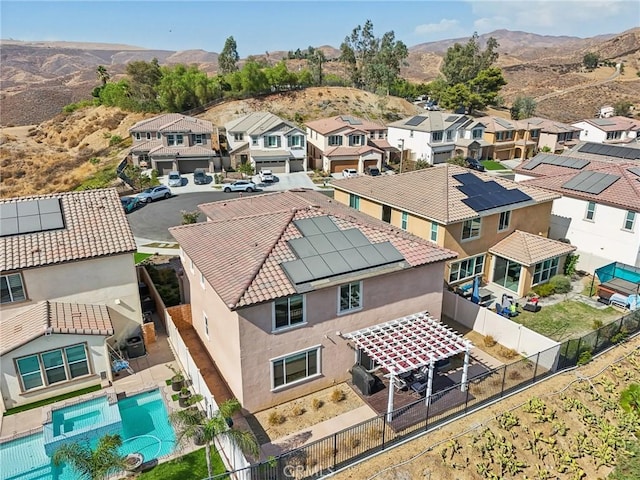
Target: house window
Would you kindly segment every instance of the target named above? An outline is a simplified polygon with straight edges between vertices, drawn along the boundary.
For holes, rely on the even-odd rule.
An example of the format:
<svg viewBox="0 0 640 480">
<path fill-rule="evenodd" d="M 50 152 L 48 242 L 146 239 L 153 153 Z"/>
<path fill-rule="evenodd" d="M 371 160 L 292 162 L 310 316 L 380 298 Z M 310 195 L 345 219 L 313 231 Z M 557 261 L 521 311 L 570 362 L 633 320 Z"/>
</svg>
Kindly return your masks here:
<svg viewBox="0 0 640 480">
<path fill-rule="evenodd" d="M 303 137 L 300 135 L 294 135 L 288 137 L 288 146 L 291 148 L 301 148 L 304 146 L 303 143 Z"/>
<path fill-rule="evenodd" d="M 342 145 L 342 136 L 336 135 L 332 135 L 328 137 L 328 145 L 331 146 L 338 146 Z"/>
<path fill-rule="evenodd" d="M 238 133 L 234 133 L 234 141 L 243 141 L 244 136 L 242 132 L 236 132 Z"/>
<path fill-rule="evenodd" d="M 267 143 L 266 147 L 272 148 L 276 148 L 280 146 L 280 137 L 278 136 L 268 136 L 266 137 Z"/>
<path fill-rule="evenodd" d="M 167 142 L 168 146 L 173 146 L 177 145 L 177 140 L 175 135 L 173 134 L 168 134 L 167 137 Z"/>
<path fill-rule="evenodd" d="M 354 209 L 359 210 L 360 202 L 360 197 L 356 195 L 353 194 L 349 194 L 349 206 Z"/>
<path fill-rule="evenodd" d="M 453 132 L 452 130 L 448 130 L 446 133 L 447 141 L 452 141 L 453 139 Z"/>
<path fill-rule="evenodd" d="M 161 133 L 159 132 L 157 132 L 156 137 L 159 141 L 162 137 Z"/>
<path fill-rule="evenodd" d="M 205 278 L 203 274 L 204 273 L 200 273 L 200 284 L 203 289 L 205 288 Z"/>
<path fill-rule="evenodd" d="M 483 273 L 485 254 L 473 257 L 472 257 L 453 263 L 451 263 L 449 279 L 449 283 L 454 283 L 472 278 Z"/>
<path fill-rule="evenodd" d="M 208 318 L 206 314 L 206 313 L 203 312 L 203 321 L 205 334 L 208 340 L 209 336 L 209 329 Z"/>
<path fill-rule="evenodd" d="M 253 136 L 252 135 L 251 140 L 253 146 L 258 146 L 259 144 L 259 137 L 255 136 Z"/>
<path fill-rule="evenodd" d="M 364 136 L 362 135 L 353 135 L 351 136 L 350 137 L 350 146 L 360 146 L 364 145 Z"/>
<path fill-rule="evenodd" d="M 2 304 L 26 300 L 26 297 L 23 285 L 21 274 L 17 273 L 18 274 L 2 275 L 0 278 L 1 302 Z"/>
<path fill-rule="evenodd" d="M 282 358 L 271 361 L 272 376 L 273 382 L 273 389 L 298 382 L 307 378 L 320 374 L 320 347 L 287 356 Z"/>
<path fill-rule="evenodd" d="M 408 213 L 406 212 L 402 212 L 401 221 L 401 227 L 403 230 L 407 230 L 408 226 Z"/>
<path fill-rule="evenodd" d="M 442 141 L 443 137 L 443 132 L 441 131 L 436 131 L 432 133 L 432 139 L 434 142 L 438 142 Z"/>
<path fill-rule="evenodd" d="M 588 202 L 587 207 L 585 218 L 586 220 L 593 221 L 595 217 L 596 203 L 594 202 Z"/>
<path fill-rule="evenodd" d="M 503 287 L 518 293 L 520 273 L 521 273 L 521 266 L 519 263 L 499 257 L 495 257 L 495 265 L 494 269 L 493 282 Z"/>
<path fill-rule="evenodd" d="M 530 131 L 530 137 L 533 139 L 535 139 L 539 137 L 540 131 L 539 129 L 535 129 Z"/>
<path fill-rule="evenodd" d="M 538 284 L 547 282 L 550 278 L 557 274 L 558 267 L 559 261 L 559 257 L 553 258 L 537 264 L 535 266 L 532 286 Z"/>
<path fill-rule="evenodd" d="M 412 138 L 414 137 L 414 132 L 415 131 L 411 130 L 410 131 L 409 137 Z"/>
<path fill-rule="evenodd" d="M 498 141 L 502 141 L 511 140 L 513 137 L 513 131 L 502 131 L 496 133 L 496 140 Z"/>
<path fill-rule="evenodd" d="M 362 308 L 362 297 L 361 293 L 362 287 L 362 282 L 353 282 L 339 287 L 339 309 L 338 313 L 343 313 L 356 310 Z"/>
<path fill-rule="evenodd" d="M 498 231 L 503 231 L 509 228 L 511 211 L 500 212 Z"/>
<path fill-rule="evenodd" d="M 387 223 L 391 223 L 391 207 L 387 205 L 383 205 L 382 208 L 382 215 L 381 219 L 382 221 Z"/>
<path fill-rule="evenodd" d="M 431 241 L 436 242 L 437 242 L 438 232 L 438 224 L 434 222 L 431 222 L 430 239 Z"/>
<path fill-rule="evenodd" d="M 622 131 L 615 131 L 611 132 L 607 132 L 606 139 L 609 140 L 613 140 L 620 139 L 622 136 Z"/>
<path fill-rule="evenodd" d="M 290 297 L 279 299 L 274 302 L 273 326 L 273 330 L 276 330 L 293 326 L 305 323 L 304 306 L 304 297 L 301 295 L 295 295 Z"/>
<path fill-rule="evenodd" d="M 136 132 L 135 135 L 136 140 L 141 140 L 141 136 L 140 132 Z"/>
<path fill-rule="evenodd" d="M 462 229 L 462 240 L 467 240 L 480 237 L 481 218 L 476 218 L 470 220 L 464 221 Z"/>
<path fill-rule="evenodd" d="M 146 138 L 147 140 L 151 140 L 151 133 L 149 132 L 146 133 Z"/>
<path fill-rule="evenodd" d="M 54 384 L 90 374 L 87 352 L 85 344 L 81 344 L 59 349 L 53 350 L 17 359 L 16 362 L 18 373 L 20 377 L 23 391 L 27 391 L 33 389 Z"/>
<path fill-rule="evenodd" d="M 196 145 L 202 145 L 203 143 L 203 135 L 201 134 L 194 134 L 193 137 L 193 143 Z"/>
<path fill-rule="evenodd" d="M 634 229 L 635 220 L 636 216 L 636 212 L 632 211 L 627 211 L 624 224 L 623 229 L 629 231 L 633 231 Z M 4 292 L 3 295 L 4 297 Z"/>
<path fill-rule="evenodd" d="M 482 129 L 473 129 L 472 132 L 472 138 L 474 139 L 478 139 L 482 138 Z"/>
</svg>

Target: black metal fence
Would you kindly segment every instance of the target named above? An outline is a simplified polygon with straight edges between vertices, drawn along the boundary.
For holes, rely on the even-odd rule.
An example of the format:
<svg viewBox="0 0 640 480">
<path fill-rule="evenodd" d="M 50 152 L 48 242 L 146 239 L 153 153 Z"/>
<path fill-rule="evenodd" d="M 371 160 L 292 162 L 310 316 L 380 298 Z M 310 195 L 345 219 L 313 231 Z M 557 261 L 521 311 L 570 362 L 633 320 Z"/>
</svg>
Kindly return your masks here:
<svg viewBox="0 0 640 480">
<path fill-rule="evenodd" d="M 433 394 L 428 403 L 422 398 L 413 403 L 394 410 L 390 423 L 384 414 L 256 465 L 232 472 L 237 478 L 251 480 L 272 480 L 315 479 L 349 465 L 372 454 L 389 448 L 402 441 L 509 394 L 514 391 L 538 382 L 554 373 L 589 361 L 591 357 L 624 340 L 640 331 L 640 310 L 631 313 L 578 339 L 571 339 L 560 345 L 504 366 L 470 378 L 465 400 L 453 405 L 445 410 L 433 408 L 431 413 L 429 407 L 439 400 L 446 401 L 448 393 L 461 388 L 459 384 Z M 211 479 L 227 478 L 228 473 Z"/>
</svg>

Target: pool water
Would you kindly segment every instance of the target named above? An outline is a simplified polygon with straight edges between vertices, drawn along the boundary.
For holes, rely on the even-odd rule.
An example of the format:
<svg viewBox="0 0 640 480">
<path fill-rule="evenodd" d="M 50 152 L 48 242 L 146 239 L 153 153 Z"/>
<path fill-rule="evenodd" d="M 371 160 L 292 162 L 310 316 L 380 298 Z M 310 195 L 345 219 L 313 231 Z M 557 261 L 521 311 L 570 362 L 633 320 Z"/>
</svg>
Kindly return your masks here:
<svg viewBox="0 0 640 480">
<path fill-rule="evenodd" d="M 168 415 L 159 390 L 152 391 L 126 398 L 117 402 L 118 409 L 122 420 L 122 427 L 119 433 L 124 442 L 119 452 L 123 455 L 136 452 L 142 453 L 146 462 L 172 453 L 175 447 L 175 434 L 168 419 Z M 76 480 L 79 476 L 70 466 L 64 465 L 55 467 L 45 452 L 44 433 L 38 433 L 0 444 L 0 480 Z M 82 403 L 65 409 L 78 408 L 79 412 L 87 407 Z M 97 438 L 90 443 L 94 446 L 97 442 Z"/>
</svg>

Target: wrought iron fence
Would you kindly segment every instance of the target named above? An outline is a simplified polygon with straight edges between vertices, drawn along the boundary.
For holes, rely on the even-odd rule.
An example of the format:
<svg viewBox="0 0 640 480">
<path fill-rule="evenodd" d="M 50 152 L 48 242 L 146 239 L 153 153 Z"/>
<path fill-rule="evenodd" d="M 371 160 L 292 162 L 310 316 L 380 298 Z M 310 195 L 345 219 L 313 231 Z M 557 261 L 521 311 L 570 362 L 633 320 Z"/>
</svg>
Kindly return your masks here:
<svg viewBox="0 0 640 480">
<path fill-rule="evenodd" d="M 559 350 L 555 347 L 470 378 L 465 400 L 443 411 L 430 412 L 430 406 L 454 390 L 461 388 L 459 384 L 433 394 L 428 402 L 423 398 L 393 411 L 391 422 L 387 421 L 385 413 L 381 415 L 255 465 L 239 470 L 212 477 L 208 480 L 216 480 L 228 477 L 251 480 L 298 480 L 319 478 L 377 452 L 387 449 L 398 443 L 444 423 L 469 411 L 483 406 L 528 385 L 534 384 L 559 371 L 574 367 L 611 346 L 624 340 L 640 331 L 640 311 L 635 311 L 580 338 L 568 340 L 561 345 Z M 558 356 L 555 368 L 544 368 L 550 364 L 545 355 Z M 414 408 L 425 403 L 427 408 Z"/>
</svg>

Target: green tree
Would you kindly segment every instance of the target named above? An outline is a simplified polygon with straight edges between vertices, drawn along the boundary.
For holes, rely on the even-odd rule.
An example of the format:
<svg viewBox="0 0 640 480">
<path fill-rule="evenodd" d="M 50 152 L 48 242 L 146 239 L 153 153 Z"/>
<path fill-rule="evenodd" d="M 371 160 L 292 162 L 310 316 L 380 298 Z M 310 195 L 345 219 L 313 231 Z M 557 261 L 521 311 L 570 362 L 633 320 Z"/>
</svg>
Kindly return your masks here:
<svg viewBox="0 0 640 480">
<path fill-rule="evenodd" d="M 194 65 L 187 67 L 181 64 L 170 67 L 162 67 L 162 78 L 157 88 L 158 102 L 164 109 L 173 112 L 180 112 L 202 106 L 210 101 L 220 97 L 222 93 L 220 84 L 217 79 L 208 77 L 206 73 L 201 71 Z"/>
<path fill-rule="evenodd" d="M 454 85 L 460 83 L 468 83 L 478 76 L 481 71 L 487 69 L 493 65 L 498 57 L 497 49 L 499 45 L 495 38 L 491 37 L 488 39 L 484 50 L 481 50 L 478 40 L 478 34 L 475 32 L 465 45 L 456 43 L 448 49 L 443 60 L 441 71 L 445 77 L 449 85 Z"/>
<path fill-rule="evenodd" d="M 269 82 L 265 74 L 259 64 L 254 61 L 247 61 L 240 72 L 240 77 L 242 89 L 242 92 L 246 94 L 253 94 L 265 92 L 269 89 Z"/>
<path fill-rule="evenodd" d="M 118 82 L 110 82 L 100 89 L 99 95 L 100 103 L 106 106 L 115 106 L 125 110 L 134 111 L 138 109 L 138 105 L 131 97 L 129 84 L 128 80 L 124 79 Z"/>
<path fill-rule="evenodd" d="M 640 415 L 640 384 L 632 383 L 625 390 L 621 392 L 620 401 L 620 405 L 623 410 L 628 413 L 632 413 L 636 415 Z"/>
<path fill-rule="evenodd" d="M 210 418 L 196 408 L 188 408 L 170 413 L 170 420 L 177 432 L 177 441 L 192 440 L 205 444 L 205 452 L 209 478 L 213 476 L 211 464 L 211 445 L 217 436 L 225 436 L 238 445 L 244 452 L 256 457 L 259 453 L 258 443 L 251 432 L 229 428 L 228 421 L 242 407 L 236 399 L 226 401 L 219 405 L 219 410 Z"/>
<path fill-rule="evenodd" d="M 88 444 L 74 443 L 69 443 L 61 445 L 54 453 L 53 458 L 53 463 L 57 466 L 63 463 L 69 463 L 80 475 L 79 479 L 101 480 L 125 468 L 125 457 L 118 453 L 118 449 L 122 444 L 122 438 L 118 435 L 111 435 L 107 434 L 99 439 L 95 450 L 91 448 Z"/>
<path fill-rule="evenodd" d="M 104 87 L 107 83 L 110 78 L 110 75 L 107 70 L 103 65 L 99 65 L 96 70 L 98 78 L 100 81 L 102 86 Z"/>
<path fill-rule="evenodd" d="M 237 50 L 237 45 L 235 40 L 233 36 L 231 36 L 226 39 L 222 52 L 218 55 L 218 63 L 219 69 L 222 74 L 226 74 L 234 72 L 238 70 L 237 62 L 239 61 L 239 56 Z"/>
<path fill-rule="evenodd" d="M 518 96 L 514 101 L 510 110 L 511 118 L 515 120 L 519 120 L 532 117 L 534 115 L 537 105 L 535 101 L 532 97 L 526 96 Z"/>
<path fill-rule="evenodd" d="M 475 109 L 483 107 L 483 101 L 480 95 L 471 91 L 467 85 L 460 83 L 449 87 L 440 94 L 439 105 L 445 108 L 454 110 L 460 107 L 465 107 L 470 112 Z"/>
<path fill-rule="evenodd" d="M 289 71 L 285 62 L 286 61 L 282 60 L 274 66 L 266 69 L 265 72 L 269 85 L 276 88 L 282 88 L 296 83 L 295 74 Z"/>
<path fill-rule="evenodd" d="M 584 55 L 583 59 L 583 63 L 586 68 L 590 70 L 591 70 L 595 69 L 598 65 L 599 60 L 599 56 L 595 53 L 593 52 L 589 52 Z"/>
<path fill-rule="evenodd" d="M 614 104 L 614 114 L 617 116 L 625 116 L 629 115 L 630 107 L 631 109 L 632 103 L 626 100 L 622 100 L 617 102 Z"/>
<path fill-rule="evenodd" d="M 323 67 L 326 62 L 326 58 L 322 50 L 316 49 L 310 46 L 309 46 L 307 50 L 307 56 L 306 56 L 308 67 L 313 77 L 313 81 L 315 85 L 322 85 L 324 80 L 323 75 Z"/>
<path fill-rule="evenodd" d="M 156 90 L 162 78 L 163 73 L 156 57 L 151 62 L 139 61 L 134 61 L 127 64 L 126 70 L 129 81 L 129 94 L 133 101 L 140 105 L 141 109 L 148 111 L 156 111 L 160 109 L 157 100 L 157 94 Z"/>
<path fill-rule="evenodd" d="M 489 67 L 478 72 L 478 74 L 469 83 L 471 91 L 479 96 L 482 104 L 478 108 L 482 108 L 487 105 L 494 105 L 497 99 L 500 90 L 502 86 L 506 85 L 506 81 L 503 76 L 501 69 L 494 67 Z"/>
</svg>

